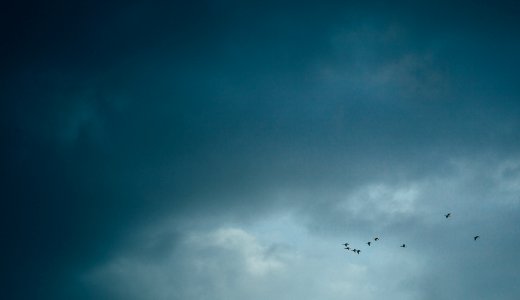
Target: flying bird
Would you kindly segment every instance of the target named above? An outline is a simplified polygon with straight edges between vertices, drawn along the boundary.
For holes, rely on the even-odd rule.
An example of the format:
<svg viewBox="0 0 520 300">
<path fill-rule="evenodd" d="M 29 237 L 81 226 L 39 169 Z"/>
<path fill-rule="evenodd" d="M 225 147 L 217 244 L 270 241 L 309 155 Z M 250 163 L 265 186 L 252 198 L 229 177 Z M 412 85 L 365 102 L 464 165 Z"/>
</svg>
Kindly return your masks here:
<svg viewBox="0 0 520 300">
<path fill-rule="evenodd" d="M 399 247 L 405 248 L 407 246 L 404 244 Z"/>
<path fill-rule="evenodd" d="M 449 218 L 451 215 L 451 213 L 447 213 L 445 216 L 445 218 Z"/>
<path fill-rule="evenodd" d="M 344 249 L 349 250 L 350 250 L 350 247 L 347 247 Z"/>
<path fill-rule="evenodd" d="M 375 236 L 374 241 L 378 241 L 379 239 L 380 238 L 376 237 Z"/>
<path fill-rule="evenodd" d="M 479 237 L 478 235 L 474 237 L 475 242 Z"/>
<path fill-rule="evenodd" d="M 357 252 L 358 255 L 361 251 L 362 250 L 360 250 L 355 251 Z"/>
<path fill-rule="evenodd" d="M 353 252 L 356 252 L 358 250 L 356 249 L 352 249 Z"/>
<path fill-rule="evenodd" d="M 342 245 L 347 246 L 350 245 L 348 244 L 350 243 L 346 243 Z"/>
<path fill-rule="evenodd" d="M 368 246 L 372 245 L 371 244 L 371 242 L 367 242 Z"/>
</svg>

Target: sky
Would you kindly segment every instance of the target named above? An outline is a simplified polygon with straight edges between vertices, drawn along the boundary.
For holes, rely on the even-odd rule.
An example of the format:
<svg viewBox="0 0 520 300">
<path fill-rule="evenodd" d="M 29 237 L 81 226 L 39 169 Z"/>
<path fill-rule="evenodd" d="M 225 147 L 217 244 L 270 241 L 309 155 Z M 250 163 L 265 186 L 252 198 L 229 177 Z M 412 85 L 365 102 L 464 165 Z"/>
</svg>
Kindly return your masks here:
<svg viewBox="0 0 520 300">
<path fill-rule="evenodd" d="M 27 1 L 0 3 L 0 117 L 2 145 L 0 149 L 1 209 L 0 288 L 5 299 L 127 299 L 131 300 L 222 299 L 332 299 L 518 299 L 520 295 L 520 63 L 520 7 L 512 1 L 338 1 L 85 1 Z M 362 252 L 345 251 L 343 242 Z"/>
</svg>

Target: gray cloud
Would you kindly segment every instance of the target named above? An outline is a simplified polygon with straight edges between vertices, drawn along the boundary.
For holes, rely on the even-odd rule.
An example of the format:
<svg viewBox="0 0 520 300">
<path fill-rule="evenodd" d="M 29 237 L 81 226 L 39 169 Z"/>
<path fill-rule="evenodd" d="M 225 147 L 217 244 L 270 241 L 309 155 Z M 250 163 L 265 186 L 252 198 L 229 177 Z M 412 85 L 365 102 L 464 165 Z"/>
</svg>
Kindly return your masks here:
<svg viewBox="0 0 520 300">
<path fill-rule="evenodd" d="M 2 263 L 11 298 L 86 299 L 227 299 L 362 298 L 435 298 L 516 299 L 515 289 L 519 192 L 519 107 L 516 77 L 518 44 L 513 8 L 506 5 L 460 4 L 373 6 L 330 2 L 319 6 L 311 3 L 246 5 L 208 2 L 194 5 L 118 3 L 81 7 L 53 4 L 47 10 L 10 7 L 11 18 L 1 18 L 14 29 L 5 35 L 10 44 L 1 52 L 12 59 L 3 63 L 0 115 L 5 146 L 2 150 L 3 222 L 9 247 L 3 248 Z M 360 246 L 376 235 L 382 235 L 377 247 L 363 247 L 361 255 L 345 254 L 339 244 L 346 239 Z M 34 23 L 22 24 L 17 20 L 27 15 Z M 452 210 L 453 219 L 444 220 L 442 214 Z M 470 238 L 477 233 L 483 237 L 476 243 Z M 396 247 L 406 241 L 408 249 Z"/>
</svg>

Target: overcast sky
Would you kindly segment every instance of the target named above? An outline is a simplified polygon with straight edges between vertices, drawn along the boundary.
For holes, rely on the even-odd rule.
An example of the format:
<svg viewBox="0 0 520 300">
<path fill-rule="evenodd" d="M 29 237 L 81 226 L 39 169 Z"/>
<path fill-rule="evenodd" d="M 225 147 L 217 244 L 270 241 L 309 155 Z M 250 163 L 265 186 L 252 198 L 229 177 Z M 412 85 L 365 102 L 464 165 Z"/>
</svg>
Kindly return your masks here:
<svg viewBox="0 0 520 300">
<path fill-rule="evenodd" d="M 520 299 L 520 286 L 520 44 L 520 10 L 514 2 L 481 1 L 377 2 L 319 1 L 183 1 L 86 1 L 19 1 L 1 4 L 0 91 L 1 153 L 1 293 L 9 299 L 119 299 L 141 300 L 212 299 L 218 300 L 405 299 Z M 346 241 L 360 254 L 342 248 Z"/>
</svg>

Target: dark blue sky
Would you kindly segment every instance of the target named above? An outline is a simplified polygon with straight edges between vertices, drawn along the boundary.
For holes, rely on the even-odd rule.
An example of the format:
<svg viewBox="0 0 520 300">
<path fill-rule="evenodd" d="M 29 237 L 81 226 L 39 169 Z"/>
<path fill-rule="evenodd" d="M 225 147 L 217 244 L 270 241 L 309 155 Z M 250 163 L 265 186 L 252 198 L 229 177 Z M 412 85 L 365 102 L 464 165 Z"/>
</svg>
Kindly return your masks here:
<svg viewBox="0 0 520 300">
<path fill-rule="evenodd" d="M 520 65 L 519 8 L 514 2 L 450 1 L 429 3 L 320 1 L 242 3 L 238 1 L 179 3 L 174 1 L 46 2 L 19 1 L 0 5 L 1 58 L 0 73 L 1 166 L 2 290 L 7 299 L 298 299 L 382 299 L 519 299 L 520 238 L 520 95 L 518 73 Z M 363 249 L 360 255 L 345 253 L 340 244 L 347 240 Z M 370 248 L 364 243 L 378 235 L 382 239 Z M 442 215 L 449 211 L 454 216 L 447 220 Z"/>
</svg>

